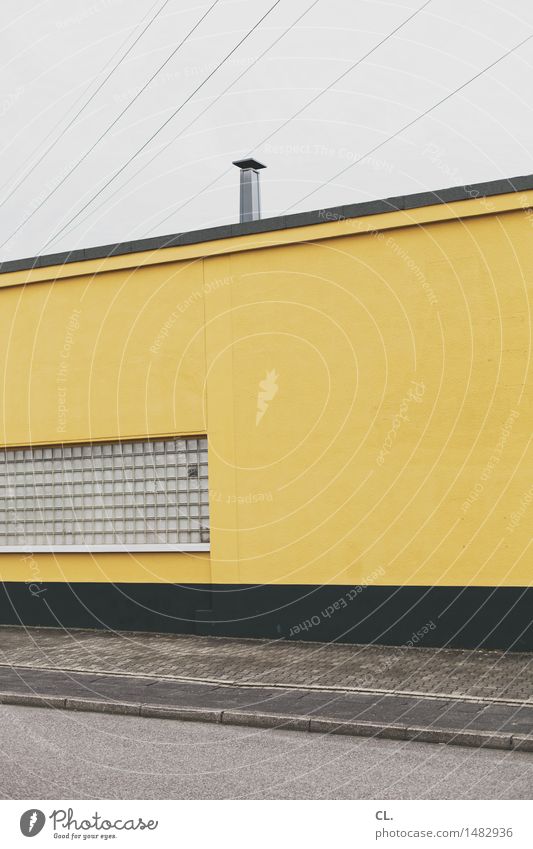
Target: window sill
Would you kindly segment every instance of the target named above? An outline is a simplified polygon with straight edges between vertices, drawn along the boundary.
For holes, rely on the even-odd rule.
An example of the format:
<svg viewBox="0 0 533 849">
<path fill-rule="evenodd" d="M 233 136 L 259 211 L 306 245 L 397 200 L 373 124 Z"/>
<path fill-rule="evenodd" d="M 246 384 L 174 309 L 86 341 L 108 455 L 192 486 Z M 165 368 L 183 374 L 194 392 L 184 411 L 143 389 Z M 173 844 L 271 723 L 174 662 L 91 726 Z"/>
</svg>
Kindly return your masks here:
<svg viewBox="0 0 533 849">
<path fill-rule="evenodd" d="M 120 552 L 124 553 L 145 552 L 201 552 L 210 550 L 210 543 L 193 543 L 185 544 L 174 543 L 170 544 L 122 544 L 82 545 L 54 545 L 0 546 L 0 553 L 18 553 L 22 554 L 45 553 L 79 553 Z"/>
</svg>

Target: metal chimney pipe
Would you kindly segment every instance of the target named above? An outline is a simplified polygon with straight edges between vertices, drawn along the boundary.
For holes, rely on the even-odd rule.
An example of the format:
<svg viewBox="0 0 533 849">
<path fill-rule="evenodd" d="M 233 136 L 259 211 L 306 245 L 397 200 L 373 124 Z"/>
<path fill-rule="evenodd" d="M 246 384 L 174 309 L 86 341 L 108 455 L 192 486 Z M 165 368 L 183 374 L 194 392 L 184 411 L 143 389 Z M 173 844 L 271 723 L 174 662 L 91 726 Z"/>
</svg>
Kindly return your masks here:
<svg viewBox="0 0 533 849">
<path fill-rule="evenodd" d="M 259 171 L 267 166 L 252 158 L 239 160 L 232 163 L 240 169 L 240 223 L 261 219 L 261 215 Z"/>
</svg>

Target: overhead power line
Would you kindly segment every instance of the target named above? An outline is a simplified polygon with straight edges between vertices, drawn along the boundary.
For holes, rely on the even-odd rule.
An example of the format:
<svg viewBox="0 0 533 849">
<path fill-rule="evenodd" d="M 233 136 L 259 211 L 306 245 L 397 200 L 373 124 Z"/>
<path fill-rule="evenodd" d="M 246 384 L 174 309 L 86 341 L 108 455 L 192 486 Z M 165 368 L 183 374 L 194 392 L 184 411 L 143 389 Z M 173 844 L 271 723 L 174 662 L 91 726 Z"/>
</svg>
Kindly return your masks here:
<svg viewBox="0 0 533 849">
<path fill-rule="evenodd" d="M 531 34 L 499 57 L 436 103 L 390 136 L 344 168 L 340 172 L 294 203 L 283 211 L 283 215 L 324 186 L 335 180 L 352 167 L 365 159 L 427 115 L 443 103 L 465 88 L 477 79 L 490 70 L 533 38 L 533 34 Z M 178 207 L 172 211 L 171 215 L 175 214 L 191 203 L 213 186 L 232 169 L 227 169 L 224 173 L 218 176 Z M 256 151 L 280 129 L 279 128 L 253 147 L 250 152 Z M 281 124 L 285 127 L 296 115 Z M 168 219 L 167 215 L 156 227 Z M 295 114 L 301 114 L 302 110 Z"/>
<path fill-rule="evenodd" d="M 166 150 L 173 144 L 210 109 L 214 106 L 267 54 L 322 0 L 315 0 L 258 56 L 218 95 L 199 113 L 168 142 L 163 145 L 150 159 L 139 168 L 123 183 L 95 207 L 78 223 L 64 233 L 65 236 L 72 232 L 104 206 L 108 204 L 116 195 L 120 193 L 140 174 L 147 168 Z M 170 217 L 176 213 L 175 209 L 148 232 L 159 227 Z M 227 169 L 217 180 L 228 173 L 230 169 Z"/>
<path fill-rule="evenodd" d="M 171 114 L 147 140 L 128 159 L 80 209 L 44 244 L 41 250 L 43 250 L 69 227 L 79 216 L 129 165 L 162 131 L 181 111 L 184 107 L 194 96 L 214 75 L 236 51 L 250 36 L 279 4 L 282 0 L 277 0 L 272 5 L 251 28 L 214 68 L 201 83 Z"/>
<path fill-rule="evenodd" d="M 284 212 L 288 211 L 324 187 L 335 181 L 353 167 L 368 157 L 433 111 L 465 88 L 485 73 L 490 70 L 533 38 L 533 34 L 530 35 L 508 50 L 495 60 L 458 87 L 413 119 L 407 123 L 394 133 L 381 142 L 376 145 L 360 157 L 352 162 L 330 178 L 289 206 Z"/>
<path fill-rule="evenodd" d="M 167 64 L 177 53 L 212 10 L 221 0 L 214 0 L 207 10 L 185 36 L 147 81 L 106 129 L 88 149 L 77 161 L 67 173 L 45 197 L 18 226 L 5 241 L 0 244 L 0 248 L 5 246 L 47 202 L 76 170 L 137 100 L 143 93 Z"/>
<path fill-rule="evenodd" d="M 365 159 L 373 153 L 398 136 L 454 96 L 519 49 L 533 38 L 533 34 L 530 34 L 496 59 L 423 112 L 415 118 L 410 121 L 370 150 L 344 168 L 335 175 L 288 207 L 284 212 L 288 211 L 298 204 L 341 176 L 352 167 Z M 256 150 L 291 121 L 305 110 L 311 102 L 315 102 L 323 93 L 331 88 L 340 78 L 348 73 L 358 64 L 366 58 L 417 14 L 427 6 L 431 0 L 427 1 L 414 14 L 410 16 L 369 52 L 329 85 L 297 112 L 256 145 L 251 151 Z M 126 168 L 130 161 L 138 155 L 140 149 L 96 194 L 62 229 L 47 242 L 45 246 L 56 239 L 58 235 L 66 229 L 69 225 L 105 188 L 111 182 Z M 228 173 L 232 169 L 226 169 L 223 174 L 213 180 L 192 196 L 172 212 L 171 215 L 179 211 L 191 203 Z M 177 110 L 154 135 L 145 144 L 142 149 L 144 149 L 150 142 L 179 110 Z M 273 7 L 266 13 L 269 14 Z M 143 169 L 136 172 L 135 176 Z M 227 56 L 221 64 L 228 58 Z"/>
<path fill-rule="evenodd" d="M 164 2 L 135 39 L 130 46 L 72 118 L 59 134 L 34 163 L 31 167 L 4 198 L 0 203 L 0 209 L 6 203 L 55 147 L 94 99 L 131 52 L 142 37 L 159 16 L 171 0 L 164 0 Z M 42 147 L 55 132 L 56 125 L 51 130 L 33 151 L 24 164 L 23 168 Z M 99 76 L 123 49 L 130 37 L 129 35 L 102 68 L 98 75 Z M 82 101 L 93 84 L 93 80 L 74 103 L 74 108 Z M 159 0 L 155 2 L 143 19 L 147 17 L 158 4 Z M 10 181 L 5 182 L 0 190 L 1 192 Z"/>
<path fill-rule="evenodd" d="M 373 54 L 428 6 L 433 0 L 426 0 L 426 2 L 412 13 L 362 56 L 353 63 L 317 94 L 308 101 L 280 125 L 257 143 L 254 147 L 250 149 L 247 155 L 251 155 L 278 133 L 286 126 L 298 117 L 308 108 Z M 173 210 L 150 229 L 149 233 L 158 228 L 190 202 L 217 183 L 231 171 L 231 167 L 225 170 L 202 189 L 199 193 L 179 207 Z"/>
</svg>

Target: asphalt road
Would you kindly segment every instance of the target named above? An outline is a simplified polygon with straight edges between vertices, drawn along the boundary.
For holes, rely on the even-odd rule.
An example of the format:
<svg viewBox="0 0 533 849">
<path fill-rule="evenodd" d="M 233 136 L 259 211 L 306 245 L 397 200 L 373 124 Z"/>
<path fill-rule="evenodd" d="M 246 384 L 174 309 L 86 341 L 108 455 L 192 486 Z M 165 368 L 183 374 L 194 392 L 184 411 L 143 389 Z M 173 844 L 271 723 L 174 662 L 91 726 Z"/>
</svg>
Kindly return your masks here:
<svg viewBox="0 0 533 849">
<path fill-rule="evenodd" d="M 79 799 L 91 798 L 194 799 L 373 799 L 531 799 L 533 784 L 533 754 L 372 739 L 338 737 L 287 731 L 263 730 L 217 725 L 0 705 L 0 798 Z"/>
</svg>

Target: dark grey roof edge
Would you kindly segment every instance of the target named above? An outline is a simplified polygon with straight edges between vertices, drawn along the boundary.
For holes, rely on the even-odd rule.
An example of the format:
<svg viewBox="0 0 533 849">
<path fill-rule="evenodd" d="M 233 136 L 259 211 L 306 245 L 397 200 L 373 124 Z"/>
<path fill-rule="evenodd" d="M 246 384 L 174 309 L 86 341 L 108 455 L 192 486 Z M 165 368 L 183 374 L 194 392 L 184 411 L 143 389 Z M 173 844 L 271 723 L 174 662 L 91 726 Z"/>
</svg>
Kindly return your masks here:
<svg viewBox="0 0 533 849">
<path fill-rule="evenodd" d="M 435 191 L 429 191 L 396 197 L 274 217 L 252 222 L 229 224 L 200 230 L 76 250 L 16 260 L 0 262 L 0 274 L 5 273 L 87 260 L 193 244 L 251 234 L 268 232 L 384 213 L 392 211 L 412 209 L 438 204 L 521 191 L 533 188 L 533 174 L 447 188 Z"/>
</svg>

